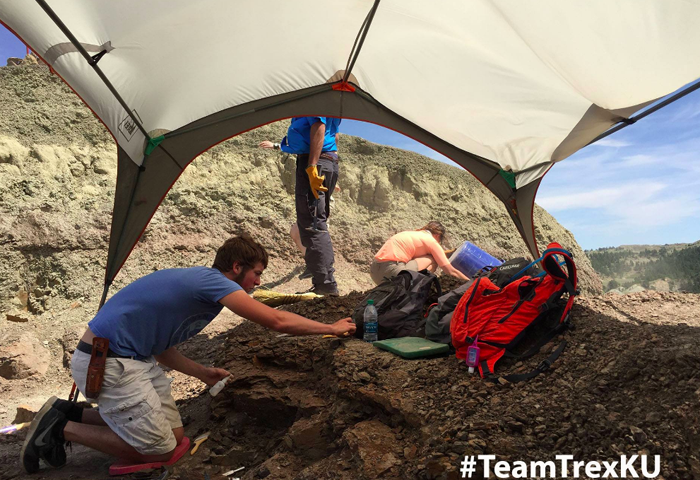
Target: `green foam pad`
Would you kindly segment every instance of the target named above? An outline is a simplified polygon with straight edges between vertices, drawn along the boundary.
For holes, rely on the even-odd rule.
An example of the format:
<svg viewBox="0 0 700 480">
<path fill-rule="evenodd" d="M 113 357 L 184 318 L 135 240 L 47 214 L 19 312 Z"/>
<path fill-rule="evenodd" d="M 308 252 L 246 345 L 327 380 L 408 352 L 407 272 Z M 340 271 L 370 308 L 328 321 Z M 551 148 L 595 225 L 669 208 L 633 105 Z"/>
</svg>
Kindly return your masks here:
<svg viewBox="0 0 700 480">
<path fill-rule="evenodd" d="M 377 341 L 372 344 L 376 347 L 391 352 L 404 358 L 411 359 L 420 358 L 444 354 L 449 352 L 449 346 L 445 344 L 433 342 L 423 338 L 415 337 L 403 337 Z"/>
</svg>

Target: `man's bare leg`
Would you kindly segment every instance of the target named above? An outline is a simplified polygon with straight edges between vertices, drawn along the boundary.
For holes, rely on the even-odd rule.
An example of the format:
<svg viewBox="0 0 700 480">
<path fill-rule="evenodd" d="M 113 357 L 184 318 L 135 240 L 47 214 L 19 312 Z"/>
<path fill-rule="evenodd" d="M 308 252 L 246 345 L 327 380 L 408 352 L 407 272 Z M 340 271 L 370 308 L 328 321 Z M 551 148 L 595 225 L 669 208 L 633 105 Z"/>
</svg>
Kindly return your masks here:
<svg viewBox="0 0 700 480">
<path fill-rule="evenodd" d="M 88 425 L 104 426 L 106 427 L 107 425 L 102 418 L 97 409 L 85 408 L 82 413 L 82 420 L 80 423 Z"/>
<path fill-rule="evenodd" d="M 159 455 L 144 455 L 138 452 L 123 440 L 107 426 L 93 425 L 82 423 L 68 422 L 63 432 L 65 440 L 81 444 L 115 457 L 128 460 L 134 463 L 166 462 L 172 457 L 174 450 L 165 454 Z M 177 443 L 181 442 L 184 435 L 184 428 L 180 427 L 173 430 Z M 92 415 L 88 416 L 92 419 Z"/>
</svg>

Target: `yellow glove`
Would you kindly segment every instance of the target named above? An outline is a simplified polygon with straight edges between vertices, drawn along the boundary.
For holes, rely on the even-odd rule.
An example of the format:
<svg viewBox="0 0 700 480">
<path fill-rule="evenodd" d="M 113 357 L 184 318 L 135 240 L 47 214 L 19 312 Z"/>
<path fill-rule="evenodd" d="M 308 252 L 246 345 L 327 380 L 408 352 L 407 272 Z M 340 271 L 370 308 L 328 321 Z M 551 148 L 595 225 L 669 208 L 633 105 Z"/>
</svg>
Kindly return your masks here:
<svg viewBox="0 0 700 480">
<path fill-rule="evenodd" d="M 311 189 L 313 194 L 316 199 L 319 199 L 319 191 L 323 192 L 327 192 L 329 190 L 323 186 L 323 181 L 325 180 L 325 176 L 318 176 L 317 165 L 313 165 L 306 168 L 306 172 L 308 176 Z"/>
</svg>

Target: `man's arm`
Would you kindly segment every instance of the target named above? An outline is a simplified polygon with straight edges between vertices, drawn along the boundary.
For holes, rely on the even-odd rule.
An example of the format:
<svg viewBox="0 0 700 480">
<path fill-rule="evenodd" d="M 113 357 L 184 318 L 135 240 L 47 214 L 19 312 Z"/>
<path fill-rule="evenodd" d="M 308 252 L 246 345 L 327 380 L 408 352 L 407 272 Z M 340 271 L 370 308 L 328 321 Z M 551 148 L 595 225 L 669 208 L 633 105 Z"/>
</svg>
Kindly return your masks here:
<svg viewBox="0 0 700 480">
<path fill-rule="evenodd" d="M 310 137 L 309 141 L 310 147 L 308 163 L 308 166 L 317 165 L 319 159 L 322 152 L 324 142 L 326 127 L 324 123 L 320 121 L 318 121 L 311 126 L 310 131 Z"/>
<path fill-rule="evenodd" d="M 330 334 L 340 336 L 354 333 L 356 329 L 355 325 L 349 317 L 340 320 L 332 324 L 324 324 L 289 312 L 277 310 L 261 303 L 251 298 L 243 291 L 239 290 L 224 297 L 218 302 L 242 317 L 275 331 L 296 335 Z"/>
<path fill-rule="evenodd" d="M 171 347 L 160 354 L 154 356 L 158 362 L 172 369 L 201 380 L 208 385 L 212 386 L 220 380 L 232 374 L 224 369 L 210 367 L 206 367 L 182 355 L 175 347 Z"/>
</svg>

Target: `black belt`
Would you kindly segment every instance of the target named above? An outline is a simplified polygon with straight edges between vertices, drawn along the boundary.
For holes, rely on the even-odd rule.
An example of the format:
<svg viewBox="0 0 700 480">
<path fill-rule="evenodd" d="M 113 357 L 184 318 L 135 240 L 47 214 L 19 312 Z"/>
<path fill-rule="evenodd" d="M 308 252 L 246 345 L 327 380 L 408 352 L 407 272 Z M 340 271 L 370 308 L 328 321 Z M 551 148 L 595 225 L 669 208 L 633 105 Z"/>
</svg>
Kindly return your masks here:
<svg viewBox="0 0 700 480">
<path fill-rule="evenodd" d="M 332 161 L 336 163 L 339 163 L 339 155 L 335 152 L 322 152 L 319 157 L 319 160 L 324 159 Z M 297 155 L 298 159 L 302 160 L 303 161 L 307 161 L 309 156 L 309 154 L 301 154 Z"/>
<path fill-rule="evenodd" d="M 80 340 L 76 349 L 91 356 L 92 352 L 92 345 Z M 107 353 L 107 357 L 112 358 L 121 358 L 141 360 L 143 358 L 139 356 L 128 356 L 120 355 L 116 353 L 109 349 Z"/>
</svg>

